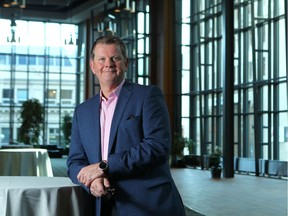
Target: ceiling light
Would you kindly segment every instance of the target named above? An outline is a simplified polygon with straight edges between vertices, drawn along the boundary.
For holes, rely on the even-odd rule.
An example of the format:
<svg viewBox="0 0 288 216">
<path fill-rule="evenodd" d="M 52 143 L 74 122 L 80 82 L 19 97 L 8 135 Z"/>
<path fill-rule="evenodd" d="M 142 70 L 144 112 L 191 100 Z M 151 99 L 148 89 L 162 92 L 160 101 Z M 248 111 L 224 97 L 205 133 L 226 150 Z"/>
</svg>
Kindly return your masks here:
<svg viewBox="0 0 288 216">
<path fill-rule="evenodd" d="M 6 8 L 12 7 L 15 8 L 15 7 L 24 8 L 26 7 L 26 0 L 17 0 L 7 1 L 7 0 L 1 5 Z"/>
</svg>

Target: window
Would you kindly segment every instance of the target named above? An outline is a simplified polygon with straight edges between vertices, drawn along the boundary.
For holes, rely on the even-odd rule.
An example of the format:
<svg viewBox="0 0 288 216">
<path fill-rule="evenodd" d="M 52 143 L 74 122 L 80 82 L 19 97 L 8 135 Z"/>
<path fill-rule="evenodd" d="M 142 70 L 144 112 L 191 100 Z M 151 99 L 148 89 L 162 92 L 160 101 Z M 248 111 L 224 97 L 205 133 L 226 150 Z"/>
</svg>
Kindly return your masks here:
<svg viewBox="0 0 288 216">
<path fill-rule="evenodd" d="M 4 65 L 7 64 L 6 61 L 6 55 L 2 54 L 0 54 L 0 65 Z"/>
<path fill-rule="evenodd" d="M 8 99 L 12 98 L 14 94 L 14 93 L 13 89 L 3 89 L 3 95 L 2 93 L 3 98 Z"/>
<path fill-rule="evenodd" d="M 60 58 L 55 58 L 55 64 L 56 66 L 60 66 L 60 61 L 61 63 Z"/>
<path fill-rule="evenodd" d="M 43 67 L 45 60 L 45 58 L 41 56 L 38 56 L 38 65 L 42 65 Z"/>
<path fill-rule="evenodd" d="M 62 147 L 66 147 L 65 141 L 61 139 L 61 124 L 63 116 L 68 113 L 72 116 L 76 104 L 80 103 L 84 97 L 84 87 L 83 74 L 84 66 L 81 66 L 81 61 L 84 65 L 85 46 L 80 47 L 83 54 L 77 56 L 78 48 L 77 44 L 71 45 L 65 45 L 64 41 L 70 34 L 72 32 L 78 35 L 78 28 L 76 25 L 44 22 L 46 23 L 21 20 L 21 21 L 16 20 L 19 35 L 21 35 L 21 41 L 16 45 L 5 40 L 0 40 L 0 66 L 1 78 L 0 91 L 2 94 L 0 106 L 0 110 L 6 110 L 9 112 L 2 112 L 3 116 L 0 126 L 0 131 L 9 131 L 5 135 L 5 140 L 11 140 L 19 143 L 18 130 L 22 124 L 18 117 L 22 102 L 33 98 L 38 99 L 45 109 L 44 113 L 45 121 L 41 135 L 41 140 L 46 144 L 50 144 L 49 128 L 53 128 L 54 130 L 50 141 Z M 0 19 L 0 23 L 8 23 L 0 30 L 10 34 L 10 20 L 6 20 Z M 59 89 L 65 90 L 60 94 Z M 60 97 L 64 98 L 60 104 Z M 68 105 L 61 105 L 66 102 Z M 84 43 L 78 40 L 80 44 Z"/>
<path fill-rule="evenodd" d="M 57 91 L 56 89 L 51 89 L 49 90 L 48 91 L 48 98 L 51 99 L 56 99 Z"/>
<path fill-rule="evenodd" d="M 19 65 L 27 65 L 27 56 L 20 55 L 19 58 Z"/>
<path fill-rule="evenodd" d="M 251 1 L 247 0 L 241 1 L 236 0 L 234 4 L 234 47 L 234 72 L 235 76 L 234 87 L 234 157 L 242 157 L 255 158 L 257 153 L 263 159 L 287 161 L 288 146 L 284 144 L 283 128 L 288 127 L 287 88 L 287 67 L 287 46 L 284 38 L 287 33 L 287 25 L 285 25 L 285 8 L 284 1 Z M 176 41 L 180 41 L 176 46 L 176 74 L 181 82 L 179 91 L 175 94 L 181 96 L 181 103 L 177 105 L 181 111 L 179 122 L 183 129 L 184 135 L 193 139 L 197 145 L 196 153 L 200 155 L 209 154 L 215 146 L 221 146 L 223 142 L 223 137 L 227 131 L 223 132 L 223 118 L 225 114 L 222 109 L 223 103 L 223 81 L 221 51 L 223 44 L 221 44 L 223 31 L 222 20 L 222 0 L 207 1 L 197 0 L 178 0 L 175 7 L 176 19 L 176 28 L 181 30 L 176 32 Z"/>
<path fill-rule="evenodd" d="M 64 99 L 72 99 L 72 90 L 61 90 L 61 98 Z"/>
<path fill-rule="evenodd" d="M 55 89 L 49 89 L 48 91 L 47 100 L 48 98 L 48 103 L 51 104 L 55 104 L 56 102 L 57 94 L 57 90 Z"/>
<path fill-rule="evenodd" d="M 17 92 L 17 99 L 18 103 L 22 103 L 27 100 L 28 93 L 27 89 L 18 89 Z"/>
<path fill-rule="evenodd" d="M 12 89 L 3 89 L 2 92 L 3 103 L 10 103 L 10 101 L 12 101 L 14 97 L 14 90 Z"/>
<path fill-rule="evenodd" d="M 140 84 L 150 84 L 150 76 L 149 72 L 150 66 L 150 40 L 149 36 L 150 30 L 150 22 L 149 24 L 150 16 L 150 8 L 148 4 L 148 2 L 147 1 L 145 6 L 145 4 L 140 7 L 139 6 L 139 11 L 137 15 L 137 27 L 138 37 L 137 46 L 138 50 L 136 58 L 138 67 L 137 70 L 138 74 L 137 75 L 137 82 Z"/>
<path fill-rule="evenodd" d="M 36 65 L 36 56 L 29 56 L 29 64 L 32 65 Z"/>
<path fill-rule="evenodd" d="M 65 104 L 67 105 L 72 103 L 72 90 L 61 90 L 61 97 L 60 95 L 61 99 L 61 104 L 65 105 Z"/>
<path fill-rule="evenodd" d="M 71 67 L 72 65 L 69 59 L 70 58 L 65 57 L 64 60 L 64 66 Z"/>
</svg>

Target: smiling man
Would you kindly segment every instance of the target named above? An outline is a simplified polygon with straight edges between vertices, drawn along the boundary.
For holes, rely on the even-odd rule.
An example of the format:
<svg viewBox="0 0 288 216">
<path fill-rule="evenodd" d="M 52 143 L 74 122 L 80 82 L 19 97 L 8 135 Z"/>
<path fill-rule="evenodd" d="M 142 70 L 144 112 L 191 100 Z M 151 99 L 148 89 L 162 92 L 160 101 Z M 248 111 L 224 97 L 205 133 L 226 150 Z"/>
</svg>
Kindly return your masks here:
<svg viewBox="0 0 288 216">
<path fill-rule="evenodd" d="M 116 36 L 104 36 L 97 39 L 91 48 L 90 68 L 100 81 L 101 92 L 76 107 L 73 120 L 71 145 L 67 162 L 69 176 L 74 183 L 82 185 L 96 200 L 96 216 L 118 215 L 123 216 L 157 216 L 161 215 L 170 216 L 180 216 L 185 215 L 183 204 L 179 193 L 171 176 L 168 160 L 171 146 L 171 136 L 169 116 L 166 104 L 161 90 L 155 86 L 144 86 L 131 83 L 124 79 L 124 75 L 128 67 L 128 60 L 124 43 Z"/>
</svg>

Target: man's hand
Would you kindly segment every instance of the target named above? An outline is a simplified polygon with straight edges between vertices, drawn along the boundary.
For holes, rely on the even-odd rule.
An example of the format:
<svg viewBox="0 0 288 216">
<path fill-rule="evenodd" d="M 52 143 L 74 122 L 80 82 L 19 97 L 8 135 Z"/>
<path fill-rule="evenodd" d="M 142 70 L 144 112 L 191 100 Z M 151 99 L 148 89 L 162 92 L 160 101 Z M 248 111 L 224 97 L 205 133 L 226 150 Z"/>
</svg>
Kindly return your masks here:
<svg viewBox="0 0 288 216">
<path fill-rule="evenodd" d="M 95 196 L 96 197 L 100 197 L 106 195 L 108 193 L 107 188 L 111 187 L 110 186 L 109 180 L 106 178 L 98 178 L 96 179 L 92 182 L 90 186 L 90 190 L 91 194 Z"/>
<path fill-rule="evenodd" d="M 99 168 L 99 164 L 101 163 L 97 163 L 85 167 L 81 169 L 77 176 L 78 181 L 83 184 L 87 187 L 90 187 L 91 183 L 96 179 L 104 177 L 104 172 Z M 103 181 L 102 184 L 103 186 Z"/>
</svg>

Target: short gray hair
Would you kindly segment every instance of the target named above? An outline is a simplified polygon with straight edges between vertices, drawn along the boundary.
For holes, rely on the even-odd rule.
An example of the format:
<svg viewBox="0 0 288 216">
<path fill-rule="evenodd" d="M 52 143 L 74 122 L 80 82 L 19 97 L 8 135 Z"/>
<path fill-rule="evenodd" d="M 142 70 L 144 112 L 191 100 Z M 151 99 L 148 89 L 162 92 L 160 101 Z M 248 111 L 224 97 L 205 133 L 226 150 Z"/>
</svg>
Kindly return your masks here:
<svg viewBox="0 0 288 216">
<path fill-rule="evenodd" d="M 124 43 L 119 37 L 111 35 L 106 35 L 108 36 L 102 36 L 97 39 L 96 40 L 93 44 L 91 49 L 90 58 L 91 59 L 93 60 L 95 55 L 94 53 L 94 49 L 97 44 L 114 44 L 120 47 L 122 54 L 125 59 L 127 59 L 127 54 L 126 47 Z"/>
</svg>

